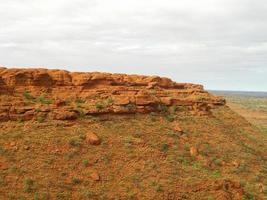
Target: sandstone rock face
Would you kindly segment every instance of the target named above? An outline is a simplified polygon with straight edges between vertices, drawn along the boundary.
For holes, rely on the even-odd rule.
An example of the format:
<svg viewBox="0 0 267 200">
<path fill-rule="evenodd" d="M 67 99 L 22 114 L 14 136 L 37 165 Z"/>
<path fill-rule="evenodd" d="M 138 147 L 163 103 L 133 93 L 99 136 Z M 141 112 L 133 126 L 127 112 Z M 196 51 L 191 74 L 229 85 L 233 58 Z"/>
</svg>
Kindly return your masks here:
<svg viewBox="0 0 267 200">
<path fill-rule="evenodd" d="M 17 120 L 30 120 L 36 118 L 37 114 L 41 113 L 49 118 L 59 120 L 72 120 L 82 116 L 111 113 L 142 113 L 157 112 L 159 107 L 165 106 L 168 108 L 174 106 L 181 108 L 188 113 L 194 114 L 205 115 L 211 114 L 211 109 L 221 106 L 225 104 L 225 100 L 220 97 L 216 97 L 205 91 L 201 85 L 186 83 L 177 83 L 167 78 L 151 76 L 116 74 L 94 72 L 90 73 L 74 72 L 73 73 L 62 70 L 34 69 L 14 69 L 0 68 L 0 121 Z"/>
</svg>

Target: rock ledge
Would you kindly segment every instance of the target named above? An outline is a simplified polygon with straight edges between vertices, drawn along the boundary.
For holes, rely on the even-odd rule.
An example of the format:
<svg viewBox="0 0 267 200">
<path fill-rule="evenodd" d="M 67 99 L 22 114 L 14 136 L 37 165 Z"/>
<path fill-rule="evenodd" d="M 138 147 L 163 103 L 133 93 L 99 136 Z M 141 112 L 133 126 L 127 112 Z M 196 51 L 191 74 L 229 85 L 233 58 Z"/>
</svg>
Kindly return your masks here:
<svg viewBox="0 0 267 200">
<path fill-rule="evenodd" d="M 209 114 L 211 109 L 226 104 L 223 98 L 214 96 L 205 91 L 201 85 L 186 83 L 177 83 L 168 78 L 152 76 L 117 74 L 93 72 L 88 73 L 82 72 L 70 72 L 62 70 L 34 69 L 14 69 L 0 68 L 0 121 L 17 120 L 29 120 L 34 119 L 42 121 L 45 117 L 58 120 L 71 120 L 88 115 L 114 113 L 138 113 L 163 112 L 170 108 L 183 112 L 202 115 Z"/>
</svg>

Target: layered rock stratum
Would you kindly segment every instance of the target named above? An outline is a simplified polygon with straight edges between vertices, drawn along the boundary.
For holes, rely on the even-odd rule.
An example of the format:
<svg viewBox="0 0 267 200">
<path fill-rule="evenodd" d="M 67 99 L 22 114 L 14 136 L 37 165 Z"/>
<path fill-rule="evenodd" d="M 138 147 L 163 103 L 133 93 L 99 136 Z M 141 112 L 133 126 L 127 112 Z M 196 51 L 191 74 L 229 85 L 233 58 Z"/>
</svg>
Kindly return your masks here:
<svg viewBox="0 0 267 200">
<path fill-rule="evenodd" d="M 210 114 L 210 110 L 214 107 L 224 105 L 225 101 L 223 98 L 214 96 L 204 90 L 202 85 L 187 83 L 177 83 L 168 78 L 152 76 L 117 74 L 94 72 L 70 72 L 62 70 L 34 69 L 14 69 L 0 68 L 0 121 L 17 120 L 29 120 L 40 117 L 61 120 L 70 120 L 78 118 L 79 116 L 111 113 L 141 113 L 158 112 L 171 107 L 186 113 L 203 115 Z"/>
</svg>

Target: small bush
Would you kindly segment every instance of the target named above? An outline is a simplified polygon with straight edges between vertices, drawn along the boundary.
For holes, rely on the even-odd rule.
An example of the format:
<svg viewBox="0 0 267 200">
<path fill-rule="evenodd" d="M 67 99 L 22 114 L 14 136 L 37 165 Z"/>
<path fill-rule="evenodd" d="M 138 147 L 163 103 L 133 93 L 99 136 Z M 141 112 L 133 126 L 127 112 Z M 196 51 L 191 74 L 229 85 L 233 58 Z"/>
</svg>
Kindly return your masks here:
<svg viewBox="0 0 267 200">
<path fill-rule="evenodd" d="M 39 199 L 39 194 L 37 192 L 34 196 L 34 200 L 39 200 L 40 198 Z"/>
<path fill-rule="evenodd" d="M 90 191 L 86 191 L 85 194 L 86 198 L 91 198 L 92 197 L 92 193 Z"/>
<path fill-rule="evenodd" d="M 85 100 L 84 100 L 79 97 L 75 100 L 76 105 L 77 104 L 80 104 L 85 103 Z"/>
<path fill-rule="evenodd" d="M 163 152 L 167 152 L 169 148 L 169 145 L 165 143 L 161 145 L 160 151 Z"/>
<path fill-rule="evenodd" d="M 35 111 L 37 113 L 41 112 L 41 109 L 40 108 L 36 108 Z"/>
<path fill-rule="evenodd" d="M 165 118 L 168 122 L 173 122 L 175 119 L 175 117 L 171 115 L 166 115 Z"/>
<path fill-rule="evenodd" d="M 110 96 L 107 100 L 107 102 L 110 106 L 111 103 L 112 105 L 114 101 Z"/>
<path fill-rule="evenodd" d="M 69 160 L 73 158 L 77 155 L 78 155 L 78 151 L 74 150 L 75 151 L 71 151 L 65 154 L 65 158 L 68 160 Z"/>
<path fill-rule="evenodd" d="M 17 120 L 18 123 L 23 123 L 23 119 L 20 117 L 18 117 Z"/>
<path fill-rule="evenodd" d="M 84 167 L 88 167 L 89 165 L 89 161 L 87 160 L 83 160 L 83 165 Z"/>
<path fill-rule="evenodd" d="M 214 161 L 213 161 L 215 165 L 219 166 L 222 165 L 223 160 L 221 159 L 214 159 Z"/>
<path fill-rule="evenodd" d="M 97 102 L 96 104 L 96 108 L 99 110 L 104 108 L 103 104 L 101 102 Z"/>
<path fill-rule="evenodd" d="M 86 113 L 81 109 L 77 109 L 78 113 L 78 118 L 82 119 L 86 117 Z"/>
<path fill-rule="evenodd" d="M 80 184 L 82 182 L 79 178 L 75 177 L 73 177 L 71 181 L 73 185 L 74 184 L 77 185 L 75 184 Z"/>
<path fill-rule="evenodd" d="M 178 109 L 176 105 L 172 106 L 170 108 L 170 113 L 174 113 L 172 114 L 176 113 L 176 112 Z"/>
<path fill-rule="evenodd" d="M 162 104 L 158 104 L 157 109 L 159 112 L 166 113 L 168 112 L 168 107 L 166 105 Z"/>
<path fill-rule="evenodd" d="M 157 117 L 156 119 L 157 116 L 155 112 L 152 112 L 148 115 L 150 116 L 150 120 L 153 122 L 157 121 Z"/>
<path fill-rule="evenodd" d="M 241 198 L 243 199 L 241 200 L 255 200 L 256 198 L 251 194 L 247 194 Z"/>
<path fill-rule="evenodd" d="M 38 102 L 40 102 L 42 104 L 51 104 L 52 102 L 52 100 L 48 99 L 47 99 L 45 94 L 41 95 L 41 96 L 37 98 Z"/>
<path fill-rule="evenodd" d="M 33 191 L 34 187 L 34 182 L 31 178 L 27 178 L 24 183 L 24 191 L 28 193 L 31 193 Z"/>
<path fill-rule="evenodd" d="M 136 109 L 136 105 L 132 103 L 128 103 L 130 104 L 125 105 L 125 108 L 128 110 L 132 110 Z"/>
<path fill-rule="evenodd" d="M 69 140 L 69 144 L 74 147 L 82 146 L 81 145 L 81 139 L 76 137 L 74 137 Z"/>
<path fill-rule="evenodd" d="M 85 140 L 86 139 L 86 135 L 82 133 L 79 135 L 79 139 L 81 140 Z"/>
<path fill-rule="evenodd" d="M 39 123 L 43 123 L 45 121 L 45 117 L 43 116 L 39 116 L 38 115 L 37 120 Z"/>
<path fill-rule="evenodd" d="M 29 91 L 24 91 L 23 93 L 23 97 L 27 100 L 31 101 L 35 99 L 30 93 Z"/>
</svg>

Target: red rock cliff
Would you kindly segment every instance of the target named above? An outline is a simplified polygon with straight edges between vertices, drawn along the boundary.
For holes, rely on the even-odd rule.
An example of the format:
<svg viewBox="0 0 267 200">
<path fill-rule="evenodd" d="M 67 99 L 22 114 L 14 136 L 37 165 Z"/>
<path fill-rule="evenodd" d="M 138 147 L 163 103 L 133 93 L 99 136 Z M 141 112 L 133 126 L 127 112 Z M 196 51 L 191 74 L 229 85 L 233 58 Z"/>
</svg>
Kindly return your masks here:
<svg viewBox="0 0 267 200">
<path fill-rule="evenodd" d="M 60 70 L 36 69 L 14 69 L 0 68 L 0 121 L 17 120 L 26 120 L 48 118 L 61 120 L 66 119 L 74 119 L 80 116 L 84 116 L 93 114 L 114 113 L 135 113 L 162 112 L 170 107 L 182 111 L 193 114 L 210 114 L 210 109 L 225 104 L 224 99 L 213 96 L 204 90 L 201 85 L 185 83 L 177 83 L 169 79 L 156 76 L 129 75 L 121 74 L 100 73 L 96 72 L 91 73 L 75 72 L 71 72 Z"/>
</svg>

